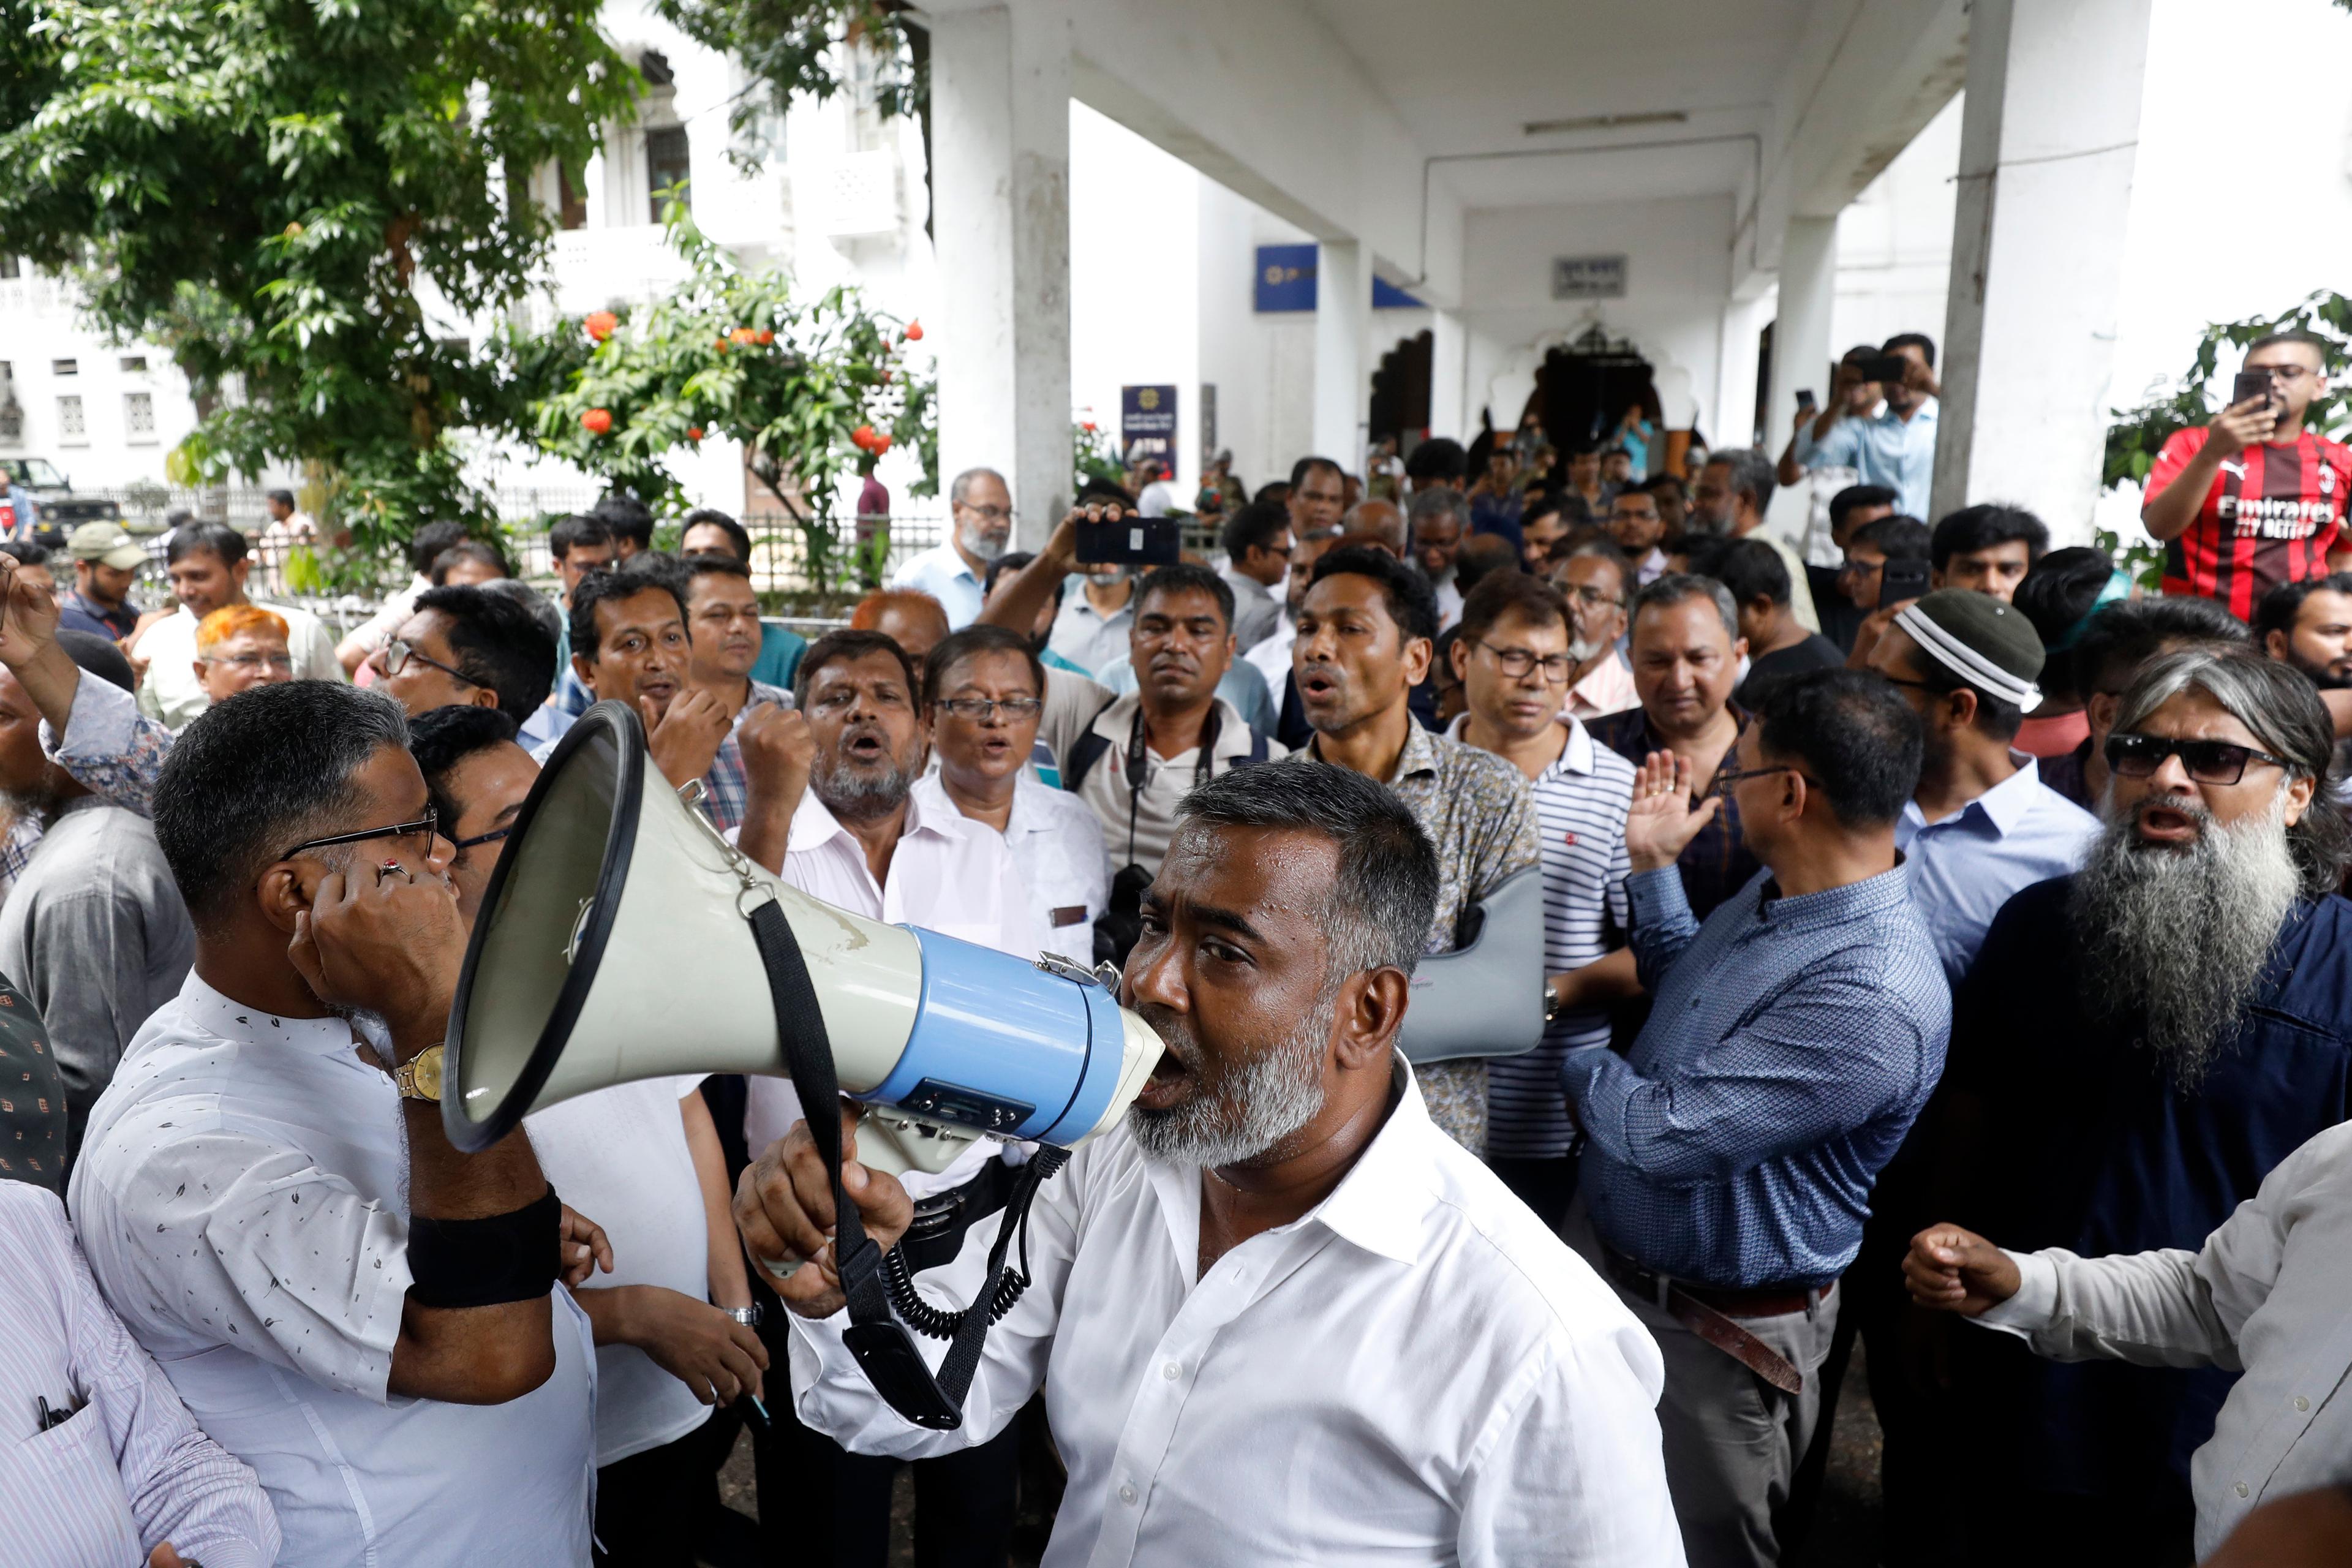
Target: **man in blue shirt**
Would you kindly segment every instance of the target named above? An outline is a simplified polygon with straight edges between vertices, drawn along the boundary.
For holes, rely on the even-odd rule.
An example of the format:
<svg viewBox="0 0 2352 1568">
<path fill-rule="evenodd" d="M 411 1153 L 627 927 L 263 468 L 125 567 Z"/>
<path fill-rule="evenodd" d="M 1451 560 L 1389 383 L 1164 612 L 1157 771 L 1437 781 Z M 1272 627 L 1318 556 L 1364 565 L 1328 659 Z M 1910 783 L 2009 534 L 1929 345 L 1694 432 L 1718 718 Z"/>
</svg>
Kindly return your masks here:
<svg viewBox="0 0 2352 1568">
<path fill-rule="evenodd" d="M 1801 672 L 1774 687 L 1716 782 L 1738 804 L 1745 839 L 1764 869 L 1700 925 L 1688 910 L 1675 858 L 1717 810 L 1717 795 L 1693 805 L 1688 763 L 1655 752 L 1641 767 L 1626 832 L 1637 971 L 1656 1004 L 1631 1053 L 1580 1052 L 1563 1065 L 1562 1081 L 1587 1141 L 1579 1175 L 1584 1218 L 1571 1220 L 1571 1238 L 1611 1279 L 1657 1340 L 1668 1371 L 1661 1414 L 1669 1484 L 1694 1568 L 1780 1561 L 1773 1518 L 1820 1415 L 1818 1370 L 1830 1350 L 1838 1307 L 1835 1280 L 1858 1251 L 1874 1176 L 1897 1147 L 1939 1078 L 1949 1026 L 1949 992 L 1894 847 L 1895 823 L 1918 783 L 1922 722 L 1892 686 L 1863 671 Z"/>
<path fill-rule="evenodd" d="M 889 587 L 920 590 L 938 600 L 947 614 L 950 632 L 961 629 L 978 618 L 984 600 L 982 579 L 991 563 L 1006 553 L 1014 521 L 1009 489 L 1002 476 L 989 468 L 973 468 L 958 475 L 950 485 L 951 530 L 948 540 L 905 561 L 889 579 Z"/>
<path fill-rule="evenodd" d="M 1793 447 L 1795 461 L 1806 469 L 1832 467 L 1855 469 L 1861 483 L 1895 489 L 1901 497 L 1900 512 L 1923 519 L 1928 515 L 1937 441 L 1939 385 L 1935 374 L 1935 344 L 1923 333 L 1901 333 L 1886 341 L 1880 353 L 1909 362 L 1904 378 L 1880 384 L 1883 400 L 1874 413 L 1845 415 L 1799 423 Z M 1851 361 L 1839 366 L 1841 395 L 1832 398 L 1832 411 L 1840 405 Z"/>
<path fill-rule="evenodd" d="M 2233 651 L 2170 653 L 2144 667 L 2122 698 L 2105 742 L 2110 773 L 2105 828 L 2079 873 L 2024 889 L 1996 918 L 1956 1003 L 1949 1079 L 1932 1123 L 1937 1210 L 2021 1251 L 2061 1247 L 2084 1257 L 2200 1247 L 2278 1163 L 2314 1135 L 2352 1116 L 2352 905 L 2335 893 L 2352 852 L 2352 832 L 2326 794 L 2334 730 L 2310 682 L 2285 667 Z M 1953 1505 L 1937 1511 L 1961 1560 L 2008 1564 L 2189 1562 L 2192 1558 L 2189 1455 L 2209 1437 L 2232 1373 L 2042 1361 L 2006 1335 L 1949 1335 L 1951 1386 L 1968 1391 L 1951 1408 Z"/>
</svg>

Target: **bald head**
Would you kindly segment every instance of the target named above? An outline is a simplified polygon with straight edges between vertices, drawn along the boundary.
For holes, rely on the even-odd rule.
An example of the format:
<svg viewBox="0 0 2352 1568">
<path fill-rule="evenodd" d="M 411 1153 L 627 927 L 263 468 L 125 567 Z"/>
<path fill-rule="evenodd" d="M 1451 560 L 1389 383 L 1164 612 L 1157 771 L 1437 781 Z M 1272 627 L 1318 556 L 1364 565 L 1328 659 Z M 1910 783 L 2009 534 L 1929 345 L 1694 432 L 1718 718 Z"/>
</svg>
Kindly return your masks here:
<svg viewBox="0 0 2352 1568">
<path fill-rule="evenodd" d="M 1373 542 L 1402 559 L 1406 553 L 1408 532 L 1404 515 L 1395 504 L 1386 500 L 1366 499 L 1348 511 L 1342 521 L 1343 531 L 1351 542 Z"/>
</svg>

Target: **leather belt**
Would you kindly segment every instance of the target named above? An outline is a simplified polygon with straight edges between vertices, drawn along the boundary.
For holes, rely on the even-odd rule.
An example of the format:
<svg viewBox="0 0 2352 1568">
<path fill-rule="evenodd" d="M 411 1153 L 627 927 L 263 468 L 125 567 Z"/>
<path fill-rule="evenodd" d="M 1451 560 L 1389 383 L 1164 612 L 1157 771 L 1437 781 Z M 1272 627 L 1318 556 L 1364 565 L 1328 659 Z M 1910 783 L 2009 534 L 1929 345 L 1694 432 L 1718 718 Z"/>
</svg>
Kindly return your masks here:
<svg viewBox="0 0 2352 1568">
<path fill-rule="evenodd" d="M 1811 1310 L 1835 1289 L 1834 1284 L 1815 1288 L 1787 1287 L 1752 1290 L 1722 1289 L 1681 1281 L 1650 1268 L 1603 1243 L 1601 1247 L 1608 1272 L 1623 1289 L 1657 1306 L 1706 1343 L 1732 1357 L 1777 1388 L 1792 1394 L 1803 1392 L 1803 1375 L 1792 1363 L 1740 1325 L 1735 1319 L 1773 1317 Z"/>
</svg>

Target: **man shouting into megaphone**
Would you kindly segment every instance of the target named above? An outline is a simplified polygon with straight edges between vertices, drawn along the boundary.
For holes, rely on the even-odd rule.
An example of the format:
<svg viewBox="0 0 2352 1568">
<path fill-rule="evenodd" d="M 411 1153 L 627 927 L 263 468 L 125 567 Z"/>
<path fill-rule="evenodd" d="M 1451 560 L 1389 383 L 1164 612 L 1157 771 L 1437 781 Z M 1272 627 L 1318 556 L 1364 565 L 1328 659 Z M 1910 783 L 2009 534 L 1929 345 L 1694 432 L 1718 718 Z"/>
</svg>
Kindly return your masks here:
<svg viewBox="0 0 2352 1568">
<path fill-rule="evenodd" d="M 1657 1349 L 1612 1292 L 1479 1163 L 1435 1129 L 1396 1045 L 1439 887 L 1434 854 L 1408 811 L 1375 782 L 1330 766 L 1239 769 L 1192 792 L 1144 912 L 1122 997 L 1165 1041 L 1166 1054 L 1119 1131 L 1085 1144 L 1039 1193 L 1025 1238 L 1031 1287 L 989 1336 L 957 1431 L 919 1428 L 885 1404 L 843 1343 L 845 1300 L 829 1247 L 835 1215 L 831 1181 L 804 1122 L 747 1170 L 734 1203 L 739 1229 L 793 1312 L 791 1384 L 800 1418 L 855 1450 L 923 1458 L 988 1440 L 1042 1385 L 1070 1479 L 1045 1563 L 1341 1562 L 1680 1564 L 1684 1553 L 1666 1492 L 1654 1407 L 1664 1379 Z M 879 1246 L 893 1247 L 913 1216 L 901 1184 L 855 1162 L 854 1114 L 845 1109 L 845 1188 Z M 979 1290 L 992 1227 L 975 1226 L 957 1261 L 928 1276 L 963 1302 Z"/>
</svg>

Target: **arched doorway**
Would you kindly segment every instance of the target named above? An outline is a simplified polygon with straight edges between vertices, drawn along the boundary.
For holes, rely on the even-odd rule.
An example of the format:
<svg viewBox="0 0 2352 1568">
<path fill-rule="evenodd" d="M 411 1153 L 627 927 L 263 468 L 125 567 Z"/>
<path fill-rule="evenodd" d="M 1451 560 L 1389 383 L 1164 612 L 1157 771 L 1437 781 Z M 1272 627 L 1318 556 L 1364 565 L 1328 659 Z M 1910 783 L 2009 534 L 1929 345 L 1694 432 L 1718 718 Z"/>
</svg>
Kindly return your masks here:
<svg viewBox="0 0 2352 1568">
<path fill-rule="evenodd" d="M 1596 322 L 1570 342 L 1549 349 L 1537 373 L 1537 385 L 1525 408 L 1537 413 L 1549 440 L 1565 453 L 1589 442 L 1606 445 L 1627 408 L 1638 405 L 1654 427 L 1664 428 L 1651 364 L 1632 342 L 1612 337 Z"/>
<path fill-rule="evenodd" d="M 1369 420 L 1369 437 L 1375 444 L 1384 437 L 1397 437 L 1399 452 L 1408 451 L 1430 426 L 1433 332 L 1426 328 L 1416 334 L 1402 339 L 1383 355 L 1373 375 Z"/>
</svg>

